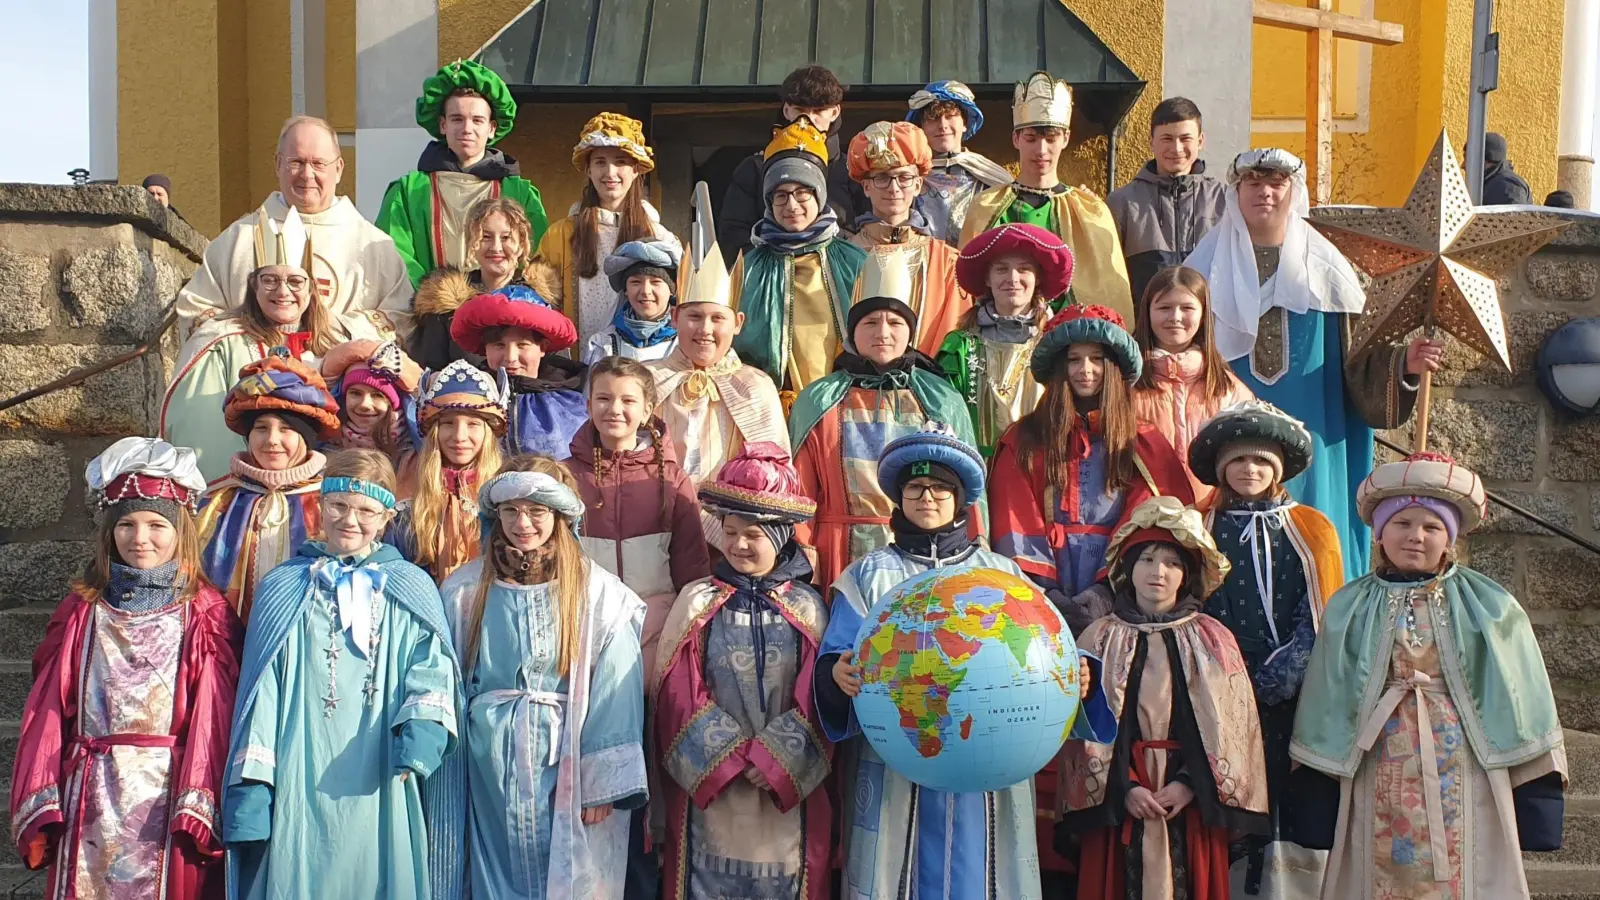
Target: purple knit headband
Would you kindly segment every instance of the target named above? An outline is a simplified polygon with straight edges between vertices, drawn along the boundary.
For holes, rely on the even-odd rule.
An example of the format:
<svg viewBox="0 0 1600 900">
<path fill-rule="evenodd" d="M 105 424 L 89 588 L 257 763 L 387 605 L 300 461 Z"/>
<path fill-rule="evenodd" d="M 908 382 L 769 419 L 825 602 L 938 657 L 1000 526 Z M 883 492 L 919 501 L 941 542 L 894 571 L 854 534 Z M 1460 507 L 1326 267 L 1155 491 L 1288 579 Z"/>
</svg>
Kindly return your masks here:
<svg viewBox="0 0 1600 900">
<path fill-rule="evenodd" d="M 1460 512 L 1455 505 L 1447 501 L 1427 496 L 1402 495 L 1387 498 L 1379 502 L 1373 513 L 1373 526 L 1375 534 L 1381 536 L 1384 526 L 1394 515 L 1407 508 L 1420 507 L 1432 512 L 1442 520 L 1445 525 L 1450 542 L 1454 543 L 1460 530 L 1461 520 Z"/>
</svg>

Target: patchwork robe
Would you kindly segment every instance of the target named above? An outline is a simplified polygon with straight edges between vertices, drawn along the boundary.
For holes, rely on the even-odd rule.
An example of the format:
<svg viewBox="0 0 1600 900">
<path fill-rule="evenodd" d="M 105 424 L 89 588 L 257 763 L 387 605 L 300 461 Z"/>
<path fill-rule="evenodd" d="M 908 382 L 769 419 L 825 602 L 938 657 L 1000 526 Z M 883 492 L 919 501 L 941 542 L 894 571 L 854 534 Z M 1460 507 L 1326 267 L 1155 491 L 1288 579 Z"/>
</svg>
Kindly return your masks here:
<svg viewBox="0 0 1600 900">
<path fill-rule="evenodd" d="M 638 640 L 644 611 L 639 597 L 603 568 L 589 565 L 589 603 L 580 623 L 579 652 L 570 676 L 559 669 L 560 623 L 546 584 L 528 586 L 497 580 L 488 589 L 474 664 L 466 675 L 465 752 L 457 765 L 447 764 L 440 774 L 465 784 L 470 798 L 467 826 L 470 894 L 476 898 L 512 897 L 539 900 L 621 900 L 627 863 L 630 811 L 648 802 L 644 749 L 644 678 Z M 441 587 L 455 647 L 465 654 L 471 610 L 481 571 L 467 566 L 451 575 Z M 581 821 L 582 810 L 605 805 L 615 807 L 603 822 L 588 826 Z"/>
<path fill-rule="evenodd" d="M 808 585 L 790 582 L 768 596 L 774 609 L 756 614 L 725 608 L 735 589 L 713 577 L 690 584 L 680 595 L 663 633 L 658 668 L 651 676 L 656 746 L 666 749 L 661 764 L 667 828 L 665 874 L 667 898 L 782 897 L 827 900 L 830 887 L 829 855 L 833 809 L 825 786 L 833 746 L 821 736 L 812 693 L 816 655 L 829 617 L 819 595 Z M 759 675 L 752 661 L 757 650 L 750 636 L 754 627 L 763 630 L 764 665 Z M 772 788 L 760 790 L 741 775 L 747 766 L 759 768 Z"/>
<path fill-rule="evenodd" d="M 973 304 L 973 298 L 959 287 L 955 274 L 957 251 L 951 244 L 919 232 L 907 225 L 893 226 L 878 220 L 863 225 L 851 241 L 870 255 L 898 256 L 912 277 L 911 294 L 907 301 L 917 318 L 917 331 L 910 342 L 913 347 L 931 358 L 937 354 L 947 334 L 955 330 L 961 317 Z"/>
<path fill-rule="evenodd" d="M 306 462 L 286 472 L 285 483 L 273 488 L 256 479 L 267 474 L 236 459 L 234 474 L 211 485 L 206 504 L 195 522 L 202 547 L 202 562 L 207 579 L 219 588 L 240 619 L 248 624 L 258 583 L 275 567 L 292 558 L 306 541 L 321 535 L 320 489 L 326 458 L 314 450 Z"/>
<path fill-rule="evenodd" d="M 1229 896 L 1229 842 L 1237 833 L 1261 833 L 1267 829 L 1267 785 L 1253 689 L 1235 640 L 1219 621 L 1192 610 L 1178 611 L 1167 621 L 1132 621 L 1117 613 L 1097 619 L 1078 639 L 1079 648 L 1102 659 L 1106 702 L 1119 722 L 1115 744 L 1069 742 L 1063 754 L 1062 786 L 1067 814 L 1056 829 L 1058 850 L 1072 834 L 1082 835 L 1078 900 L 1173 900 L 1227 900 Z M 1175 780 L 1184 780 L 1195 797 L 1174 819 L 1133 819 L 1124 808 L 1127 794 L 1135 784 L 1154 792 Z"/>
<path fill-rule="evenodd" d="M 461 703 L 459 676 L 436 587 L 426 573 L 404 561 L 393 547 L 379 543 L 359 561 L 331 557 L 319 542 L 310 543 L 263 579 L 247 637 L 225 785 L 228 790 L 254 781 L 271 788 L 270 839 L 228 845 L 228 899 L 378 897 L 403 900 L 456 897 L 450 885 L 460 879 L 459 832 L 450 827 L 457 818 L 449 804 L 436 802 L 443 768 L 424 778 L 401 776 L 396 734 L 410 720 L 436 724 L 447 734 L 446 757 L 456 749 Z M 340 623 L 344 615 L 328 582 L 347 564 L 366 570 L 375 581 L 373 644 L 358 648 Z"/>
<path fill-rule="evenodd" d="M 24 709 L 11 789 L 11 826 L 18 855 L 30 869 L 50 865 L 45 896 L 58 898 L 166 897 L 187 900 L 219 896 L 222 884 L 219 802 L 243 636 L 242 626 L 217 590 L 204 584 L 193 598 L 145 612 L 127 612 L 73 593 L 57 608 L 33 657 L 34 684 Z"/>
</svg>

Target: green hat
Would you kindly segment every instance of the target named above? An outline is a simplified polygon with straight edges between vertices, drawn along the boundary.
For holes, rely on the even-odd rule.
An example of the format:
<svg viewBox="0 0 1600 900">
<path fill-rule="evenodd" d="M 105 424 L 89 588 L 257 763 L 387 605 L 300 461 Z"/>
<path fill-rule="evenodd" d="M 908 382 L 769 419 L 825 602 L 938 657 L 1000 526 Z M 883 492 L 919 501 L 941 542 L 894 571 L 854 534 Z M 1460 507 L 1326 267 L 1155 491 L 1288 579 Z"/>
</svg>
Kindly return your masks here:
<svg viewBox="0 0 1600 900">
<path fill-rule="evenodd" d="M 458 60 L 444 66 L 424 81 L 422 94 L 416 100 L 416 122 L 436 139 L 444 140 L 438 124 L 443 115 L 445 102 L 451 93 L 459 89 L 469 89 L 483 96 L 489 104 L 496 123 L 496 129 L 488 143 L 493 145 L 505 138 L 511 131 L 515 121 L 517 106 L 506 83 L 499 75 L 473 60 Z"/>
</svg>

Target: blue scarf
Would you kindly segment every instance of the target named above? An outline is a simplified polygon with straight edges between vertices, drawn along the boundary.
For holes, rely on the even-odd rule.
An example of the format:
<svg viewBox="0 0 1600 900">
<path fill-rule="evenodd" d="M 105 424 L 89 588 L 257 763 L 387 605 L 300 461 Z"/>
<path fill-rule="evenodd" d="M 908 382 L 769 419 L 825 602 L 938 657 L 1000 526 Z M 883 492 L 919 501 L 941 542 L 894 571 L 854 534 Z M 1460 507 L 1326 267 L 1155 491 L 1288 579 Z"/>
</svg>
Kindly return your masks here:
<svg viewBox="0 0 1600 900">
<path fill-rule="evenodd" d="M 771 217 L 770 208 L 752 229 L 752 242 L 758 246 L 766 246 L 783 255 L 801 255 L 816 251 L 838 234 L 839 230 L 837 215 L 831 208 L 825 208 L 815 221 L 802 232 L 789 232 L 776 223 Z"/>
<path fill-rule="evenodd" d="M 620 338 L 636 348 L 646 348 L 673 340 L 677 335 L 676 328 L 672 325 L 670 304 L 667 314 L 657 320 L 645 320 L 637 318 L 630 303 L 622 299 L 614 313 L 612 324 Z"/>
</svg>

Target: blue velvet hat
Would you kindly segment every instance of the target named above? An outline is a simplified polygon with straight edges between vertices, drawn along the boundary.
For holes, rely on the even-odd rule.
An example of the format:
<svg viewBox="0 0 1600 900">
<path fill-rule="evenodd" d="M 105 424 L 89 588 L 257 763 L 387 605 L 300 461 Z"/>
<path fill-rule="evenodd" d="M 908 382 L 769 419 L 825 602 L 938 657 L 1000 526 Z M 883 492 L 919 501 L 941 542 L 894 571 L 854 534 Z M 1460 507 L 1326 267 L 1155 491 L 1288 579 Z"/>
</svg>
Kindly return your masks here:
<svg viewBox="0 0 1600 900">
<path fill-rule="evenodd" d="M 1058 358 L 1073 344 L 1096 343 L 1106 348 L 1106 352 L 1122 371 L 1125 381 L 1131 384 L 1137 381 L 1142 371 L 1143 354 L 1118 313 L 1106 307 L 1097 305 L 1068 305 L 1052 318 L 1034 350 L 1030 363 L 1034 378 L 1041 384 L 1047 383 L 1054 373 Z"/>
<path fill-rule="evenodd" d="M 954 472 L 960 480 L 966 507 L 974 504 L 983 494 L 985 486 L 985 464 L 977 449 L 958 438 L 949 425 L 928 420 L 920 431 L 893 441 L 885 447 L 878 461 L 877 474 L 880 489 L 892 498 L 899 494 L 902 480 L 929 474 L 925 467 L 940 466 Z"/>
</svg>

